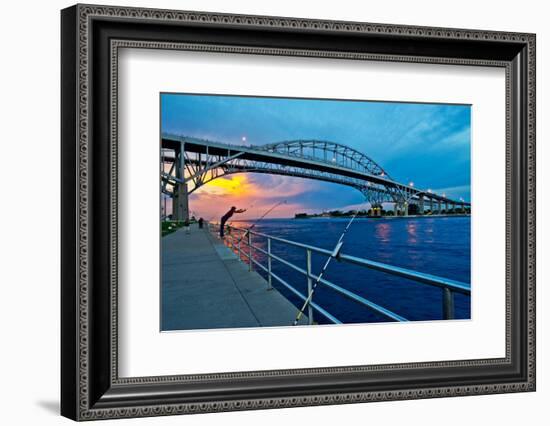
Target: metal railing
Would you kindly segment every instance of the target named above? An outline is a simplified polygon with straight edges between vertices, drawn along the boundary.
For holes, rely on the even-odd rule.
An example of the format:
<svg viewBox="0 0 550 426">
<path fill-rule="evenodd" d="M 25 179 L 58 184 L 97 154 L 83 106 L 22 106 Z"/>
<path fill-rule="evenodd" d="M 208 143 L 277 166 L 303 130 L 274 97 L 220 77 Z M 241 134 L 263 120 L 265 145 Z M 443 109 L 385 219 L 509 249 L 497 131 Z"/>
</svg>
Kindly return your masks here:
<svg viewBox="0 0 550 426">
<path fill-rule="evenodd" d="M 319 277 L 312 272 L 311 261 L 313 253 L 331 257 L 332 251 L 243 228 L 227 225 L 224 242 L 238 257 L 239 261 L 247 261 L 249 271 L 253 271 L 255 265 L 267 274 L 268 289 L 272 289 L 273 278 L 305 303 L 313 284 Z M 442 304 L 443 319 L 454 319 L 454 292 L 470 296 L 471 292 L 469 284 L 429 274 L 418 272 L 411 270 L 340 253 L 337 258 L 340 262 L 352 264 L 404 278 L 420 283 L 441 288 L 443 293 Z M 321 277 L 319 284 L 335 292 L 385 318 L 393 321 L 404 322 L 408 321 L 406 318 L 328 280 Z M 306 278 L 307 290 L 306 296 L 272 270 L 272 264 L 274 260 L 301 274 Z M 273 253 L 272 246 L 273 241 L 281 243 L 304 250 L 306 256 L 305 269 Z M 313 324 L 314 310 L 336 325 L 343 323 L 326 310 L 312 300 L 307 307 L 308 324 Z M 254 244 L 254 236 L 266 239 L 266 249 Z M 256 251 L 265 255 L 267 264 L 264 265 L 253 257 Z M 219 224 L 208 223 L 210 230 L 219 233 Z"/>
</svg>

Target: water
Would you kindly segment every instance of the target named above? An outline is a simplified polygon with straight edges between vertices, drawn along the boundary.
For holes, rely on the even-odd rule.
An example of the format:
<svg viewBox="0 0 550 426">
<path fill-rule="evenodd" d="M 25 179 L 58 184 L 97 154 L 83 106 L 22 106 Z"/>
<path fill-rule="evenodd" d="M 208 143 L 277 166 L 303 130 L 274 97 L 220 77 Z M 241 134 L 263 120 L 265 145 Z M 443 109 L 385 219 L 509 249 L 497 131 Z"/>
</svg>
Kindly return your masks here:
<svg viewBox="0 0 550 426">
<path fill-rule="evenodd" d="M 440 218 L 404 218 L 356 219 L 346 235 L 342 252 L 351 255 L 460 281 L 470 284 L 470 217 L 444 217 Z M 442 289 L 362 267 L 338 262 L 333 260 L 326 271 L 324 278 L 358 294 L 410 320 L 442 320 Z M 327 249 L 332 250 L 350 218 L 313 218 L 309 219 L 264 219 L 256 224 L 255 231 Z M 319 284 L 313 300 L 344 323 L 382 322 L 387 320 L 364 307 Z M 290 283 L 303 294 L 307 293 L 306 277 L 275 260 L 272 264 L 272 271 Z M 306 256 L 305 251 L 276 241 L 272 241 L 272 252 L 304 269 Z M 455 293 L 455 319 L 470 319 L 470 297 Z M 272 284 L 296 306 L 301 306 L 301 301 L 274 279 Z M 325 256 L 312 254 L 312 272 L 318 274 L 326 260 Z M 254 244 L 266 249 L 266 239 L 254 236 Z M 256 251 L 255 258 L 266 266 L 266 256 Z M 234 222 L 233 226 L 244 227 L 250 226 L 251 222 Z M 317 313 L 315 319 L 320 324 L 329 322 Z M 259 273 L 265 275 L 259 268 L 255 268 Z"/>
</svg>

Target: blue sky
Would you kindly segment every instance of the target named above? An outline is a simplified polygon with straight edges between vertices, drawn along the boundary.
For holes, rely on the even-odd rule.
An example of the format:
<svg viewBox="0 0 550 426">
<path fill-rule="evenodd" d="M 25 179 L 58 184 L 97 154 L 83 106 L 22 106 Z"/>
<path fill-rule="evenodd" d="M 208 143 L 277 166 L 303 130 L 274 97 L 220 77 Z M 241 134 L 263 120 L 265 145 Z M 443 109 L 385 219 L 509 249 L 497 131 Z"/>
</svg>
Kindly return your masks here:
<svg viewBox="0 0 550 426">
<path fill-rule="evenodd" d="M 453 198 L 470 200 L 470 142 L 471 106 L 460 105 L 327 100 L 174 94 L 161 94 L 161 131 L 208 139 L 226 143 L 241 144 L 244 136 L 247 144 L 259 145 L 286 140 L 303 139 L 327 140 L 351 146 L 369 156 L 398 181 L 407 182 L 413 181 L 416 187 L 442 192 Z M 296 192 L 289 195 L 297 205 L 301 204 L 305 210 L 314 211 L 356 205 L 363 202 L 362 195 L 355 189 L 318 181 L 296 182 L 304 179 L 277 176 L 256 175 L 247 177 L 259 188 L 271 193 L 276 200 L 274 189 L 277 185 L 294 186 Z"/>
</svg>

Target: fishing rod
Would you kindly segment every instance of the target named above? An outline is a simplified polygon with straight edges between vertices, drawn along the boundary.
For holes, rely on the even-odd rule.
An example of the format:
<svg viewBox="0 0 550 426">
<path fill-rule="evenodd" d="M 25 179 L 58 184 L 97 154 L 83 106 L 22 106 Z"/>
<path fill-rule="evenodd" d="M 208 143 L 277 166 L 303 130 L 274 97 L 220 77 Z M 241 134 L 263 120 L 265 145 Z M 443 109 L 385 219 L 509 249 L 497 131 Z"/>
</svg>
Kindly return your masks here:
<svg viewBox="0 0 550 426">
<path fill-rule="evenodd" d="M 299 311 L 293 323 L 293 326 L 296 326 L 300 320 L 306 308 L 311 302 L 315 291 L 317 286 L 321 280 L 323 275 L 328 267 L 332 259 L 336 258 L 339 256 L 343 243 L 344 237 L 352 223 L 358 214 L 359 212 L 359 208 L 351 218 L 340 237 L 335 247 L 332 252 L 328 258 L 315 282 L 312 287 L 302 307 Z"/>
<path fill-rule="evenodd" d="M 267 216 L 268 214 L 280 205 L 284 204 L 288 201 L 286 200 L 284 200 L 277 203 L 267 210 L 261 217 L 254 221 L 252 225 L 247 229 L 249 230 L 253 228 L 253 227 L 257 225 L 257 223 Z"/>
<path fill-rule="evenodd" d="M 244 229 L 246 229 L 246 230 L 241 237 L 235 244 L 238 244 L 250 231 L 252 229 L 257 225 L 259 221 L 260 221 L 264 218 L 272 211 L 280 205 L 284 204 L 288 201 L 287 200 L 283 200 L 283 201 L 278 202 L 266 211 L 260 218 L 256 219 L 250 227 Z"/>
</svg>

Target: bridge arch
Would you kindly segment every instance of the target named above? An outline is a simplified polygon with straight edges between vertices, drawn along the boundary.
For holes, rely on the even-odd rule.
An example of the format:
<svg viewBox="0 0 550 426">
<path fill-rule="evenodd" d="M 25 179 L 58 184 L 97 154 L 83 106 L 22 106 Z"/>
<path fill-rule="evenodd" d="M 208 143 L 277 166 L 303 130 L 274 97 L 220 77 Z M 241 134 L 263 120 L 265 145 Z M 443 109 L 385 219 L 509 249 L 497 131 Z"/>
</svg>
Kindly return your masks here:
<svg viewBox="0 0 550 426">
<path fill-rule="evenodd" d="M 368 173 L 374 175 L 384 176 L 391 179 L 387 172 L 371 158 L 365 154 L 353 148 L 336 142 L 320 140 L 290 140 L 265 145 L 258 147 L 269 152 L 280 153 L 301 158 L 307 158 L 328 163 L 334 163 L 340 166 Z"/>
</svg>

